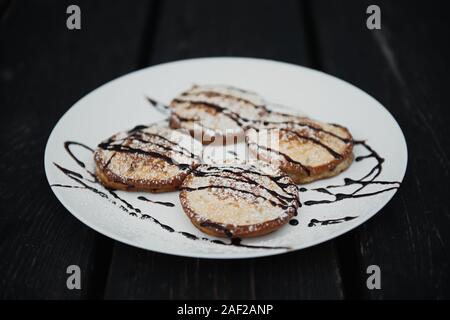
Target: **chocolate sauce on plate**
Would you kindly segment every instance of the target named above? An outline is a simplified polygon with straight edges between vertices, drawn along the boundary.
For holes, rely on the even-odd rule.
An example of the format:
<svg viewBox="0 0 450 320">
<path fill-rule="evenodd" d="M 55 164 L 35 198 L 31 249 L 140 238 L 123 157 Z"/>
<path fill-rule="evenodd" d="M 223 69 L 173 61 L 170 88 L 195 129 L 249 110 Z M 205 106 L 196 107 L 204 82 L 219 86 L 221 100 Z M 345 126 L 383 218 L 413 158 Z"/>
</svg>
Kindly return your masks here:
<svg viewBox="0 0 450 320">
<path fill-rule="evenodd" d="M 367 174 L 358 179 L 345 178 L 343 184 L 337 185 L 332 185 L 322 188 L 309 189 L 299 186 L 298 191 L 303 192 L 312 191 L 325 194 L 333 199 L 309 200 L 302 204 L 309 206 L 332 203 L 346 199 L 367 197 L 399 188 L 401 182 L 376 180 L 381 173 L 384 160 L 377 152 L 364 141 L 353 141 L 342 137 L 309 123 L 300 120 L 290 121 L 271 121 L 245 118 L 230 110 L 209 102 L 200 102 L 184 101 L 192 103 L 204 104 L 227 116 L 244 129 L 278 128 L 287 125 L 306 127 L 314 131 L 333 136 L 345 143 L 351 143 L 364 147 L 368 153 L 355 159 L 356 163 L 368 159 L 374 159 L 376 163 Z M 210 222 L 204 222 L 204 226 L 212 227 L 222 231 L 229 238 L 229 242 L 203 237 L 201 238 L 188 232 L 178 231 L 171 227 L 162 223 L 155 218 L 129 203 L 118 195 L 115 190 L 109 189 L 104 192 L 95 186 L 102 187 L 94 174 L 88 170 L 83 162 L 76 157 L 71 147 L 78 146 L 94 153 L 92 148 L 75 141 L 66 141 L 63 146 L 69 155 L 93 180 L 87 178 L 78 172 L 67 169 L 56 163 L 53 163 L 62 173 L 76 183 L 74 185 L 58 184 L 52 184 L 51 187 L 58 187 L 88 190 L 118 206 L 124 211 L 143 220 L 149 220 L 168 232 L 181 234 L 188 239 L 195 241 L 207 241 L 218 245 L 233 246 L 260 249 L 290 249 L 286 247 L 248 245 L 242 243 L 242 239 L 233 236 L 231 232 L 224 226 Z M 137 126 L 128 132 L 128 136 L 124 139 L 131 138 L 146 143 L 153 143 L 161 149 L 178 153 L 193 158 L 197 157 L 192 153 L 167 139 L 156 134 L 151 134 L 143 131 L 149 126 Z M 191 169 L 191 165 L 178 163 L 165 153 L 145 150 L 128 146 L 110 139 L 101 143 L 98 147 L 107 150 L 144 154 L 159 158 L 184 170 Z M 343 218 L 324 220 L 313 219 L 309 222 L 308 227 L 323 226 L 345 222 L 357 218 L 349 216 Z M 324 148 L 338 160 L 342 156 L 318 140 L 294 131 L 283 128 L 293 134 L 298 135 L 300 139 L 306 139 Z M 275 200 L 270 199 L 270 203 L 277 206 L 288 207 L 293 198 L 279 194 L 274 191 L 270 190 Z M 250 184 L 255 183 L 246 177 L 245 173 L 265 175 L 261 172 L 249 170 L 236 171 L 232 170 L 233 179 Z M 159 111 L 167 114 L 170 109 L 167 105 L 152 99 L 146 98 Z M 208 171 L 192 170 L 195 175 L 211 175 L 218 174 L 218 168 L 211 167 Z M 357 184 L 357 189 L 351 193 L 333 192 L 337 188 L 344 187 Z M 138 197 L 138 199 L 173 208 L 174 203 L 154 201 L 144 197 Z M 289 185 L 281 182 L 281 177 L 270 177 L 284 192 Z M 371 192 L 363 192 L 366 187 L 371 185 L 387 186 L 380 190 Z M 253 106 L 269 113 L 275 112 L 266 108 L 266 106 L 253 104 Z M 270 152 L 277 152 L 287 160 L 295 163 L 295 161 L 277 150 L 266 150 Z M 293 225 L 298 225 L 298 219 L 291 219 L 289 223 Z M 308 174 L 309 169 L 296 161 Z M 182 120 L 196 121 L 196 119 L 185 119 L 178 117 Z M 261 197 L 261 195 L 251 193 L 254 196 Z M 245 99 L 245 103 L 253 103 Z M 222 188 L 226 186 L 216 186 Z M 266 187 L 258 185 L 257 187 Z"/>
<path fill-rule="evenodd" d="M 344 178 L 344 183 L 339 185 L 331 185 L 321 188 L 309 189 L 312 191 L 329 195 L 333 199 L 311 200 L 305 201 L 303 204 L 308 206 L 333 203 L 347 199 L 368 197 L 392 190 L 398 189 L 400 186 L 400 182 L 394 181 L 388 181 L 376 180 L 382 171 L 382 166 L 385 160 L 371 147 L 364 141 L 353 141 L 354 145 L 360 145 L 368 151 L 368 154 L 356 157 L 354 161 L 358 162 L 367 159 L 373 159 L 376 161 L 374 166 L 369 171 L 369 172 L 362 177 L 358 179 Z M 350 186 L 355 185 L 360 186 L 352 192 L 333 192 L 333 189 Z M 363 192 L 367 187 L 373 185 L 387 186 L 379 190 L 370 192 Z M 303 192 L 308 191 L 308 188 L 301 187 L 298 191 Z"/>
<path fill-rule="evenodd" d="M 143 196 L 139 196 L 138 199 L 144 201 L 150 202 L 153 203 L 158 204 L 169 207 L 173 207 L 176 205 L 170 202 L 164 202 L 151 200 Z"/>
<path fill-rule="evenodd" d="M 346 217 L 334 219 L 323 220 L 311 219 L 308 225 L 308 227 L 314 227 L 319 225 L 324 226 L 334 224 L 336 224 L 352 220 L 358 217 L 356 216 L 348 216 Z"/>
<path fill-rule="evenodd" d="M 162 223 L 152 216 L 146 213 L 143 213 L 141 209 L 134 206 L 118 195 L 114 189 L 106 189 L 106 192 L 102 191 L 97 187 L 104 188 L 97 179 L 93 180 L 84 177 L 81 173 L 65 168 L 55 162 L 54 164 L 62 173 L 75 182 L 75 185 L 57 184 L 51 184 L 52 187 L 59 187 L 71 189 L 81 189 L 88 190 L 116 205 L 123 211 L 132 216 L 137 217 L 143 220 L 150 220 L 167 232 L 180 234 L 188 239 L 195 241 L 206 241 L 215 244 L 227 246 L 236 246 L 257 249 L 289 249 L 288 247 L 268 246 L 262 246 L 242 244 L 240 239 L 230 237 L 230 242 L 227 243 L 221 240 L 204 237 L 201 238 L 188 232 L 175 230 L 173 227 Z M 89 151 L 94 152 L 93 149 L 81 143 L 73 141 L 68 141 L 63 144 L 68 153 L 80 167 L 90 175 L 92 174 L 80 159 L 76 157 L 69 147 L 72 145 L 78 145 Z M 151 201 L 151 202 L 167 206 L 171 206 L 174 204 L 165 202 Z M 138 197 L 138 199 L 145 201 L 150 200 L 144 197 Z M 88 183 L 95 185 L 96 186 L 89 185 Z M 227 235 L 231 235 L 229 232 Z"/>
</svg>

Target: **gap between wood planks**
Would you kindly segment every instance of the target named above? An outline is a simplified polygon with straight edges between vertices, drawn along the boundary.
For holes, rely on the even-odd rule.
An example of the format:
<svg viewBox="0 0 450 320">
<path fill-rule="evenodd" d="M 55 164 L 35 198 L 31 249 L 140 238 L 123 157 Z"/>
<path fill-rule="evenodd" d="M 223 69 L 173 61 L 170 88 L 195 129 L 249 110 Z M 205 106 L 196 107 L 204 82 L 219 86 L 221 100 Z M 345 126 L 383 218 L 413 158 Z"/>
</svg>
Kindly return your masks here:
<svg viewBox="0 0 450 320">
<path fill-rule="evenodd" d="M 0 0 L 0 22 L 4 22 L 2 21 L 7 18 L 5 17 L 7 16 L 12 3 L 12 0 Z"/>
<path fill-rule="evenodd" d="M 96 246 L 96 251 L 94 263 L 93 278 L 93 284 L 88 296 L 89 299 L 103 299 L 105 295 L 105 291 L 113 255 L 113 251 L 116 241 L 103 235 L 98 235 Z M 136 69 L 141 69 L 148 66 L 149 61 L 153 46 L 157 27 L 160 8 L 160 0 L 155 0 L 150 4 L 147 14 L 147 18 L 145 27 L 142 33 L 142 37 L 137 62 Z"/>
<path fill-rule="evenodd" d="M 338 259 L 338 267 L 340 274 L 344 299 L 359 299 L 368 297 L 366 296 L 364 288 L 361 284 L 365 283 L 365 279 L 362 278 L 362 265 L 357 253 L 355 246 L 355 241 L 354 232 L 350 231 L 334 240 Z M 314 15 L 313 9 L 311 3 L 312 0 L 299 1 L 300 11 L 304 16 L 305 26 L 305 31 L 307 38 L 307 46 L 312 68 L 325 72 L 327 71 L 322 61 L 321 62 L 320 49 L 318 43 L 318 34 L 313 17 Z"/>
</svg>

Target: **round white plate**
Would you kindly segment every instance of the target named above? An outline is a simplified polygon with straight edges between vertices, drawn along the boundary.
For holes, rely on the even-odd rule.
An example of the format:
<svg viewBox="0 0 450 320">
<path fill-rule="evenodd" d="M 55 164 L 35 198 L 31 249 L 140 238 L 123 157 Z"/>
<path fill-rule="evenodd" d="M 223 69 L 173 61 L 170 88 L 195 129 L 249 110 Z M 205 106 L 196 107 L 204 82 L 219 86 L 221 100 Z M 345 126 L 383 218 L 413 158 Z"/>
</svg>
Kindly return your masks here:
<svg viewBox="0 0 450 320">
<path fill-rule="evenodd" d="M 181 61 L 154 66 L 123 76 L 98 88 L 73 105 L 58 122 L 50 135 L 45 152 L 45 167 L 47 178 L 55 195 L 74 216 L 93 229 L 109 237 L 134 246 L 154 251 L 185 256 L 211 258 L 242 258 L 273 255 L 309 247 L 336 237 L 360 225 L 379 211 L 392 197 L 402 181 L 407 165 L 407 147 L 402 131 L 395 120 L 385 108 L 373 98 L 359 89 L 343 81 L 323 73 L 299 66 L 266 60 L 242 58 L 206 58 Z M 271 102 L 289 106 L 296 112 L 301 111 L 321 121 L 337 123 L 348 127 L 356 140 L 363 140 L 384 159 L 379 175 L 351 197 L 346 197 L 362 185 L 355 184 L 334 188 L 325 188 L 331 185 L 344 185 L 347 177 L 356 180 L 368 175 L 378 162 L 374 156 L 353 163 L 349 169 L 336 177 L 301 186 L 300 198 L 303 206 L 299 209 L 296 226 L 288 224 L 272 234 L 258 238 L 242 240 L 241 246 L 231 245 L 229 240 L 222 239 L 223 244 L 214 242 L 215 238 L 205 235 L 194 227 L 181 208 L 177 192 L 144 195 L 151 200 L 174 203 L 173 208 L 137 199 L 145 193 L 116 191 L 119 197 L 142 212 L 133 215 L 125 202 L 115 197 L 100 185 L 92 181 L 88 171 L 95 171 L 91 152 L 78 145 L 71 145 L 72 154 L 84 163 L 85 167 L 75 161 L 63 146 L 66 141 L 75 141 L 93 148 L 102 140 L 119 131 L 165 119 L 166 115 L 151 107 L 146 100 L 146 96 L 168 103 L 175 95 L 195 84 L 225 84 L 255 91 Z M 356 157 L 371 154 L 363 145 L 355 145 L 354 152 Z M 366 180 L 372 180 L 379 170 L 375 170 Z"/>
</svg>

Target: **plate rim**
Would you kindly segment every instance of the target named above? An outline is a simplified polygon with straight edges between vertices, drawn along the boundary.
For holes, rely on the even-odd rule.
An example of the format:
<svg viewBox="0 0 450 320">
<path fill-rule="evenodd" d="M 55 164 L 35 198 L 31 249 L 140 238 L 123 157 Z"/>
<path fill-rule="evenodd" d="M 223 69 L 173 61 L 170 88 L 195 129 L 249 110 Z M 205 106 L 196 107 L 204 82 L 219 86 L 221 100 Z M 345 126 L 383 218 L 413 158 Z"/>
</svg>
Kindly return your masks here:
<svg viewBox="0 0 450 320">
<path fill-rule="evenodd" d="M 398 122 L 385 106 L 372 96 L 355 85 L 347 81 L 319 70 L 287 62 L 280 61 L 262 58 L 242 57 L 236 56 L 216 56 L 212 57 L 203 57 L 184 59 L 165 62 L 153 65 L 124 74 L 106 82 L 95 88 L 83 96 L 70 106 L 60 117 L 53 127 L 48 137 L 45 148 L 44 155 L 44 167 L 46 179 L 52 192 L 67 211 L 86 226 L 103 235 L 113 240 L 144 250 L 165 254 L 190 258 L 213 259 L 225 260 L 261 258 L 291 253 L 322 244 L 335 239 L 346 233 L 351 231 L 360 226 L 376 215 L 387 205 L 402 186 L 405 175 L 408 168 L 408 148 L 405 136 Z M 310 241 L 303 245 L 295 246 L 291 249 L 287 250 L 283 249 L 268 250 L 251 252 L 247 251 L 241 255 L 232 252 L 232 256 L 225 256 L 214 253 L 200 253 L 190 254 L 182 252 L 167 250 L 152 249 L 126 239 L 119 235 L 111 233 L 107 231 L 95 224 L 90 223 L 73 209 L 65 200 L 61 193 L 57 192 L 51 185 L 48 165 L 52 162 L 49 158 L 50 143 L 55 133 L 56 129 L 73 108 L 98 90 L 124 78 L 146 72 L 150 69 L 161 68 L 171 65 L 213 60 L 220 61 L 218 60 L 253 62 L 277 64 L 292 68 L 305 70 L 344 84 L 348 87 L 361 93 L 366 97 L 376 102 L 380 108 L 392 121 L 400 135 L 404 149 L 405 161 L 405 166 L 400 179 L 400 186 L 386 197 L 386 201 L 382 204 L 377 206 L 373 213 L 357 219 L 355 219 L 353 223 L 341 228 L 330 234 L 330 236 L 318 241 Z"/>
</svg>

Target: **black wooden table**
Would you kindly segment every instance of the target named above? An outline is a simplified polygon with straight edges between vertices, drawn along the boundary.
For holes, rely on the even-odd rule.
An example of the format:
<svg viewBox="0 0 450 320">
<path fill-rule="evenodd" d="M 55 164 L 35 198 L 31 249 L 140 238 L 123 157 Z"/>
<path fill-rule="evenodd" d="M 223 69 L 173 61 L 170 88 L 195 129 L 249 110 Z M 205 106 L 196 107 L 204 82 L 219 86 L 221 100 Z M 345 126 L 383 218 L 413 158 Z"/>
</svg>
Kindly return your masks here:
<svg viewBox="0 0 450 320">
<path fill-rule="evenodd" d="M 272 1 L 144 0 L 122 1 L 8 1 L 0 0 L 0 204 L 0 298 L 78 299 L 95 298 L 119 299 L 164 298 L 335 299 L 450 298 L 450 220 L 449 202 L 450 155 L 449 98 L 450 18 L 445 2 L 375 1 L 381 9 L 381 30 L 368 30 L 366 9 L 373 1 Z M 163 62 L 204 56 L 246 56 L 279 60 L 322 70 L 352 83 L 374 96 L 394 115 L 403 130 L 408 144 L 409 162 L 404 182 L 392 201 L 367 223 L 341 237 L 306 250 L 267 258 L 222 261 L 176 257 L 137 249 L 102 236 L 78 221 L 56 199 L 46 181 L 43 162 L 45 144 L 52 128 L 64 112 L 81 97 L 105 82 L 134 70 Z M 68 290 L 66 286 L 66 267 L 75 264 L 82 269 L 82 290 Z M 81 7 L 81 30 L 71 31 L 66 28 L 66 9 L 72 3 Z M 381 267 L 381 290 L 368 290 L 366 268 L 373 263 Z"/>
</svg>

